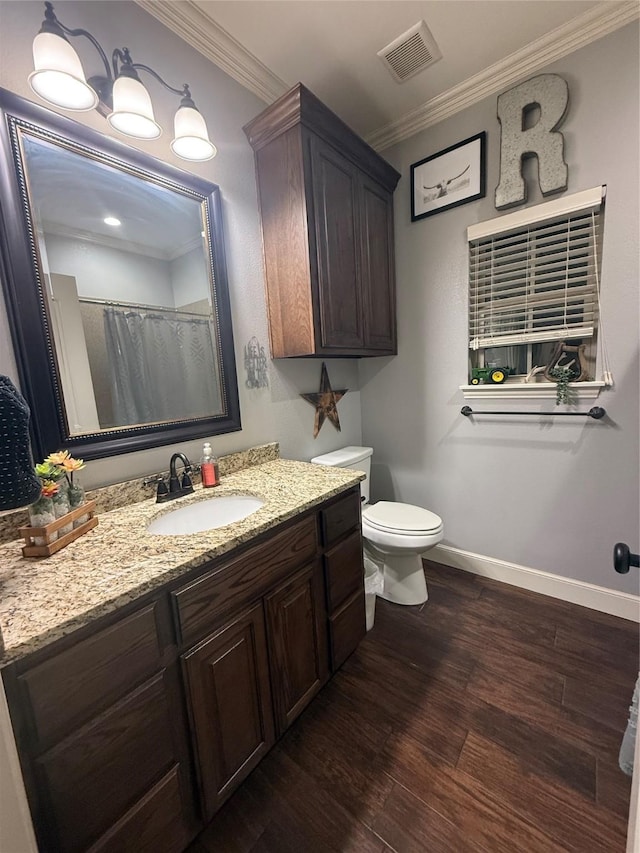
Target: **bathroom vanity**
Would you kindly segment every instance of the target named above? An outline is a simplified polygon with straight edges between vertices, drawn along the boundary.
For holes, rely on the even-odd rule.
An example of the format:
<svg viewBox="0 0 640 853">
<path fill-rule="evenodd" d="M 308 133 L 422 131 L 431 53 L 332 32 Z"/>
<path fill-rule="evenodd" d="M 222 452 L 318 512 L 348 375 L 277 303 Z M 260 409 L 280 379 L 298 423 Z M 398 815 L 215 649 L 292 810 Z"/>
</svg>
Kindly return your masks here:
<svg viewBox="0 0 640 853">
<path fill-rule="evenodd" d="M 181 851 L 264 756 L 361 640 L 365 631 L 359 473 L 276 459 L 224 477 L 220 494 L 254 493 L 265 505 L 246 519 L 219 529 L 191 535 L 153 536 L 145 532 L 149 520 L 165 510 L 148 501 L 101 515 L 98 528 L 54 557 L 34 564 L 15 557 L 14 576 L 4 583 L 0 616 L 6 647 L 2 675 L 36 835 L 40 851 Z M 182 500 L 189 502 L 212 496 L 209 489 Z M 0 553 L 5 565 L 12 546 L 3 545 Z"/>
</svg>

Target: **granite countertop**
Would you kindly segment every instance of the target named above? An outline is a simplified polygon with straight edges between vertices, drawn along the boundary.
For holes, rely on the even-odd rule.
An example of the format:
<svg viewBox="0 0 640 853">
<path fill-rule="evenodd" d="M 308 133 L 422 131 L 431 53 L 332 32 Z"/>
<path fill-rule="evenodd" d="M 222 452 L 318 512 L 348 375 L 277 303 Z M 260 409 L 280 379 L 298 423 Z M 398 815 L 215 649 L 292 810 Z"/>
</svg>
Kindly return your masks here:
<svg viewBox="0 0 640 853">
<path fill-rule="evenodd" d="M 165 504 L 156 504 L 153 498 L 100 514 L 98 526 L 47 559 L 24 559 L 21 554 L 21 540 L 0 545 L 0 628 L 4 642 L 4 653 L 0 659 L 0 667 L 17 660 L 220 555 L 226 553 L 286 520 L 358 483 L 365 475 L 355 471 L 281 459 L 276 459 L 223 476 L 217 488 L 204 490 L 199 486 L 194 494 Z M 146 533 L 147 524 L 154 517 L 203 499 L 238 493 L 256 495 L 264 500 L 264 506 L 247 518 L 218 529 L 186 535 L 151 535 Z"/>
</svg>

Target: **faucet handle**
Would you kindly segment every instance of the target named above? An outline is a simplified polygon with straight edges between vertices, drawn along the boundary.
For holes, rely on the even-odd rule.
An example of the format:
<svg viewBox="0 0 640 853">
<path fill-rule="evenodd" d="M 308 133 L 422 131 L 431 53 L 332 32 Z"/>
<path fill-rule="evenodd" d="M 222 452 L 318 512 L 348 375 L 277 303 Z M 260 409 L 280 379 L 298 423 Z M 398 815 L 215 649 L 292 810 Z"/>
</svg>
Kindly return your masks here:
<svg viewBox="0 0 640 853">
<path fill-rule="evenodd" d="M 170 493 L 165 480 L 162 476 L 157 479 L 157 485 L 156 502 L 162 501 Z"/>
<path fill-rule="evenodd" d="M 160 481 L 163 480 L 166 475 L 160 474 L 162 473 L 157 473 L 144 478 L 142 484 L 145 487 L 157 486 Z"/>
</svg>

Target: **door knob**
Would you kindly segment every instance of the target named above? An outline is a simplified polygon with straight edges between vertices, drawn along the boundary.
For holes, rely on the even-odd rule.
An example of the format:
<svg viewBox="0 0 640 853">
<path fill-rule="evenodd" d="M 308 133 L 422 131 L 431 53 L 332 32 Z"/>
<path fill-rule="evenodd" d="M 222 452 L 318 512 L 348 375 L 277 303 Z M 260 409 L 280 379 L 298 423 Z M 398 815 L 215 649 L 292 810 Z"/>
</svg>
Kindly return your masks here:
<svg viewBox="0 0 640 853">
<path fill-rule="evenodd" d="M 614 546 L 613 557 L 614 567 L 615 571 L 621 574 L 628 573 L 630 566 L 640 567 L 640 555 L 630 553 L 629 547 L 624 543 L 618 543 Z"/>
</svg>

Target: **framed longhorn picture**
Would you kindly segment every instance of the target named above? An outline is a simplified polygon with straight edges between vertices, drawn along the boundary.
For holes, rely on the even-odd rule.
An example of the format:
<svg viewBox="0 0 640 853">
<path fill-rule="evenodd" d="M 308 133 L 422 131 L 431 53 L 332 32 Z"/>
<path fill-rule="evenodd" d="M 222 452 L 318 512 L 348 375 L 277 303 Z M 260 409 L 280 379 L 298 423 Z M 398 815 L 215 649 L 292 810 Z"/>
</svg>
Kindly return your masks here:
<svg viewBox="0 0 640 853">
<path fill-rule="evenodd" d="M 486 193 L 485 159 L 486 131 L 476 135 L 443 150 L 411 165 L 411 220 L 415 221 L 440 212 L 484 197 Z"/>
</svg>

